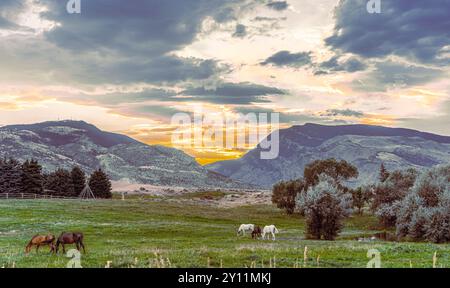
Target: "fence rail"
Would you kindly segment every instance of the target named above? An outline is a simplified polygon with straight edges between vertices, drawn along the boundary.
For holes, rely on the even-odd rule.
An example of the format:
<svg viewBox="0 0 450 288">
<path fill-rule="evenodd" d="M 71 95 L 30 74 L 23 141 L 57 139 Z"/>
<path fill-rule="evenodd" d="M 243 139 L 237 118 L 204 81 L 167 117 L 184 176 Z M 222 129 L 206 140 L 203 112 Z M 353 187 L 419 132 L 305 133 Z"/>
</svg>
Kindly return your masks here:
<svg viewBox="0 0 450 288">
<path fill-rule="evenodd" d="M 69 197 L 50 195 L 42 194 L 22 193 L 0 193 L 0 200 L 11 199 L 55 199 L 76 200 L 81 198 L 75 197 Z"/>
</svg>

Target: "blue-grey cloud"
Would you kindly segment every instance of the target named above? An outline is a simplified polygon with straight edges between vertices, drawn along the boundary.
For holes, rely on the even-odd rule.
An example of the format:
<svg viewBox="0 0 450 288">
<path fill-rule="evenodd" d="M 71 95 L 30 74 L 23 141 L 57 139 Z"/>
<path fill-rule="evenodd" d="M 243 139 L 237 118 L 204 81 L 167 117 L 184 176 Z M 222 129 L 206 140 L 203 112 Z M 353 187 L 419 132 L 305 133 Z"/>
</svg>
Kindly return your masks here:
<svg viewBox="0 0 450 288">
<path fill-rule="evenodd" d="M 247 36 L 247 28 L 246 26 L 242 24 L 238 24 L 237 26 L 236 24 L 235 32 L 233 33 L 233 37 L 242 38 L 246 36 Z"/>
<path fill-rule="evenodd" d="M 322 116 L 333 117 L 339 116 L 352 117 L 358 117 L 356 118 L 364 117 L 365 114 L 362 112 L 349 109 L 329 109 L 325 111 L 325 112 L 321 114 Z"/>
<path fill-rule="evenodd" d="M 367 58 L 380 58 L 392 55 L 403 57 L 416 62 L 440 65 L 448 65 L 449 57 L 445 55 L 442 49 L 450 44 L 450 0 L 421 1 L 401 0 L 382 0 L 382 10 L 380 14 L 369 14 L 366 8 L 367 0 L 347 0 L 340 2 L 335 11 L 335 21 L 334 34 L 325 40 L 330 48 L 339 50 L 343 53 L 351 53 Z"/>
<path fill-rule="evenodd" d="M 287 1 L 272 1 L 267 4 L 267 8 L 268 7 L 275 10 L 280 11 L 286 10 L 289 6 L 289 3 L 288 5 Z"/>
<path fill-rule="evenodd" d="M 289 51 L 284 50 L 278 52 L 271 56 L 261 63 L 263 65 L 273 65 L 283 67 L 283 66 L 292 67 L 300 67 L 307 66 L 312 64 L 312 59 L 311 52 L 306 52 L 292 53 Z"/>
<path fill-rule="evenodd" d="M 48 9 L 40 14 L 42 18 L 59 24 L 39 38 L 29 39 L 20 36 L 0 44 L 0 63 L 11 63 L 11 67 L 23 67 L 23 78 L 34 78 L 38 81 L 57 83 L 63 81 L 69 85 L 74 83 L 93 85 L 97 84 L 162 83 L 173 84 L 179 82 L 201 80 L 216 77 L 227 71 L 227 67 L 212 60 L 176 57 L 173 53 L 192 43 L 200 32 L 204 19 L 211 17 L 221 23 L 234 20 L 238 12 L 236 8 L 242 4 L 248 5 L 247 0 L 232 0 L 228 1 L 216 0 L 134 0 L 132 4 L 119 0 L 82 1 L 82 14 L 67 14 L 65 3 L 58 0 L 39 0 L 40 4 L 45 5 Z M 1 7 L 7 9 L 6 3 L 15 3 L 21 1 L 1 0 Z M 11 79 L 15 72 L 8 73 L 7 78 Z"/>
<path fill-rule="evenodd" d="M 343 71 L 353 73 L 351 72 L 356 72 L 365 70 L 368 66 L 364 63 L 355 57 L 352 57 L 346 60 L 342 61 L 339 60 L 339 56 L 335 56 L 330 59 L 324 62 L 320 63 L 316 65 L 317 69 L 315 72 L 315 75 L 319 75 L 328 74 L 332 72 L 339 72 Z"/>
<path fill-rule="evenodd" d="M 424 84 L 445 76 L 445 73 L 440 69 L 436 68 L 432 68 L 415 65 L 389 61 L 382 61 L 384 62 L 379 62 L 374 65 L 374 70 L 370 71 L 363 77 L 357 80 L 353 83 L 353 87 L 359 90 L 368 91 L 385 91 L 391 88 L 401 88 L 409 86 L 420 85 Z"/>
<path fill-rule="evenodd" d="M 20 1 L 14 0 L 1 0 L 0 3 L 0 29 L 17 29 L 21 27 L 11 19 L 11 16 L 17 16 L 25 7 L 24 3 Z"/>
<path fill-rule="evenodd" d="M 180 95 L 191 96 L 188 98 L 175 98 L 180 101 L 192 101 L 192 100 L 217 104 L 241 104 L 239 105 L 254 103 L 265 103 L 270 101 L 267 96 L 284 95 L 286 92 L 277 88 L 249 83 L 223 83 L 212 89 L 201 87 L 192 87 L 181 92 Z M 169 98 L 169 100 L 173 100 L 173 98 Z"/>
</svg>

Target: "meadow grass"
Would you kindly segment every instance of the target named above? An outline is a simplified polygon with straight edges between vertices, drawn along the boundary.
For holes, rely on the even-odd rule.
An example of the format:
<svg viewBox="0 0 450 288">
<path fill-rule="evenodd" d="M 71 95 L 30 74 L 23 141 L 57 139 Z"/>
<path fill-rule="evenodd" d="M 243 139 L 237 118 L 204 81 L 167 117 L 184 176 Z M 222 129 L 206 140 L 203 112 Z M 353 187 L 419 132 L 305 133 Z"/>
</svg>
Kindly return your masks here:
<svg viewBox="0 0 450 288">
<path fill-rule="evenodd" d="M 82 267 L 104 267 L 109 260 L 111 267 L 254 267 L 350 267 L 365 268 L 368 262 L 367 251 L 374 248 L 380 250 L 383 267 L 417 267 L 433 267 L 433 254 L 437 252 L 437 267 L 450 267 L 449 244 L 411 243 L 403 242 L 399 243 L 378 241 L 370 242 L 357 242 L 357 237 L 369 237 L 379 231 L 376 219 L 370 216 L 355 216 L 345 221 L 345 227 L 336 241 L 314 241 L 304 239 L 305 221 L 297 215 L 288 216 L 272 205 L 258 205 L 224 209 L 201 203 L 195 203 L 178 199 L 171 201 L 148 198 L 142 199 L 81 201 L 75 200 L 0 200 L 0 267 L 65 267 L 69 259 L 62 255 L 50 255 L 47 248 L 43 248 L 38 254 L 34 251 L 28 255 L 24 255 L 24 247 L 33 235 L 51 233 L 57 236 L 64 231 L 82 231 L 85 235 L 87 253 L 82 255 Z M 276 241 L 253 240 L 248 237 L 236 237 L 236 230 L 240 223 L 253 223 L 261 226 L 275 224 L 280 231 Z M 305 245 L 308 252 L 304 258 Z"/>
</svg>

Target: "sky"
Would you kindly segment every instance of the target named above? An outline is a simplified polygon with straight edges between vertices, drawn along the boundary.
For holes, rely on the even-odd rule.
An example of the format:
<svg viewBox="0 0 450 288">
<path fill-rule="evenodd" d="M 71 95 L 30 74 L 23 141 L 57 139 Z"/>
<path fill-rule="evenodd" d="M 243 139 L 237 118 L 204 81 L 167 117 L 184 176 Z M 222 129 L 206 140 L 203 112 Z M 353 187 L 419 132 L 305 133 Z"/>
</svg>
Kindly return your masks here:
<svg viewBox="0 0 450 288">
<path fill-rule="evenodd" d="M 232 119 L 241 113 L 280 113 L 280 128 L 309 123 L 335 125 L 356 123 L 410 128 L 450 136 L 450 0 L 381 0 L 381 13 L 368 13 L 366 0 L 132 0 L 81 0 L 81 13 L 68 14 L 65 0 L 0 0 L 0 125 L 70 119 L 87 121 L 105 130 L 126 134 L 145 143 L 177 146 L 171 139 L 172 132 L 178 128 L 171 120 L 176 113 L 192 113 L 200 108 L 207 115 L 224 115 Z M 202 164 L 239 157 L 253 146 L 238 149 L 209 146 L 183 147 L 185 151 L 196 158 Z"/>
</svg>

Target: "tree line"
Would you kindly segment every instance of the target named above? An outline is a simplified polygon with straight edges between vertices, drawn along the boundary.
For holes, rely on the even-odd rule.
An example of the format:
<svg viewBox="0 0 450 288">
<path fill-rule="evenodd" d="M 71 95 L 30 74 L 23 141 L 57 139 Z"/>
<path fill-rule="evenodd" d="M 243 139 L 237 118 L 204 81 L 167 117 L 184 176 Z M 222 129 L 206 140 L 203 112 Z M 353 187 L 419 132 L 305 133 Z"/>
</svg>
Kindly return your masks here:
<svg viewBox="0 0 450 288">
<path fill-rule="evenodd" d="M 0 159 L 0 194 L 29 194 L 46 195 L 68 197 L 78 197 L 85 187 L 87 181 L 93 193 L 96 198 L 112 198 L 112 185 L 107 174 L 100 169 L 93 172 L 88 179 L 84 171 L 78 167 L 73 167 L 71 171 L 64 169 L 58 169 L 51 173 L 44 173 L 41 165 L 35 160 L 27 160 L 22 163 L 15 159 L 12 158 L 8 159 Z"/>
<path fill-rule="evenodd" d="M 299 179 L 280 182 L 273 186 L 272 202 L 289 214 L 297 212 L 306 219 L 306 237 L 314 239 L 334 240 L 342 229 L 344 219 L 354 213 L 361 214 L 366 210 L 377 217 L 381 226 L 387 229 L 395 228 L 398 239 L 422 240 L 438 243 L 450 241 L 450 166 L 439 166 L 420 173 L 412 169 L 404 171 L 389 171 L 381 163 L 378 182 L 353 189 L 342 184 L 347 180 L 358 177 L 359 173 L 356 167 L 343 160 L 328 159 L 315 161 L 305 166 L 304 177 Z"/>
</svg>

